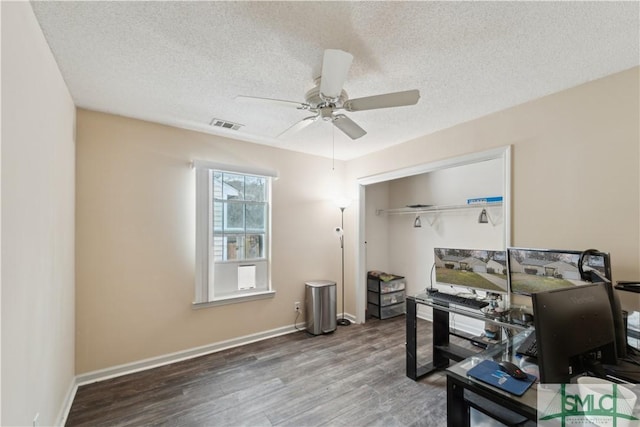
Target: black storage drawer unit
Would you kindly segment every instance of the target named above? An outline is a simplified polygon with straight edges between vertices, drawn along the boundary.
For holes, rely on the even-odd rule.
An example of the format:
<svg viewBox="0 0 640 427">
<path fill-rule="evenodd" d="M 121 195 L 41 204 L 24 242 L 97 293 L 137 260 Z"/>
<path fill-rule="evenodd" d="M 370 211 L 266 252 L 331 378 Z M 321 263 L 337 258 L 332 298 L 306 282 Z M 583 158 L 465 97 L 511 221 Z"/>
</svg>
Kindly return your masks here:
<svg viewBox="0 0 640 427">
<path fill-rule="evenodd" d="M 405 313 L 405 299 L 406 295 L 405 290 L 406 284 L 403 276 L 389 275 L 383 275 L 387 280 L 382 280 L 379 275 L 373 275 L 369 273 L 367 281 L 367 297 L 368 303 L 367 308 L 369 316 L 385 319 L 400 315 Z"/>
<path fill-rule="evenodd" d="M 380 306 L 386 306 L 401 303 L 405 301 L 405 290 L 383 294 L 371 291 L 368 291 L 368 302 Z"/>
</svg>

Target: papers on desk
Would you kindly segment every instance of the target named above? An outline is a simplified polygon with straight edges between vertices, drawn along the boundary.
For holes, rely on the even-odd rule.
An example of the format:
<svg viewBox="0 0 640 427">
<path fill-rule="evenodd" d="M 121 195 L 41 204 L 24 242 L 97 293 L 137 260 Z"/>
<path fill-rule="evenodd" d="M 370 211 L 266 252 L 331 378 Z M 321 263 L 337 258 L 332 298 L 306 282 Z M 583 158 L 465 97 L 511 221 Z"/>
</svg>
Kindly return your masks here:
<svg viewBox="0 0 640 427">
<path fill-rule="evenodd" d="M 527 374 L 527 379 L 517 379 L 510 376 L 505 372 L 501 370 L 499 364 L 492 360 L 485 360 L 468 371 L 467 375 L 474 378 L 517 396 L 523 395 L 536 380 L 536 377 L 530 374 Z"/>
</svg>

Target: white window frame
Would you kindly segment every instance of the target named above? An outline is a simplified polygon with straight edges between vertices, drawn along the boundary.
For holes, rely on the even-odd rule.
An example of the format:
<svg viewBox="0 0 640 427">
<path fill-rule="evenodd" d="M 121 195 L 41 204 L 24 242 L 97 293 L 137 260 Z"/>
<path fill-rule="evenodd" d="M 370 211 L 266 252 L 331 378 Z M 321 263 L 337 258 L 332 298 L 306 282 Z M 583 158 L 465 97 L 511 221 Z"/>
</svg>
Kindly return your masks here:
<svg viewBox="0 0 640 427">
<path fill-rule="evenodd" d="M 277 178 L 277 172 L 260 168 L 237 166 L 201 160 L 194 160 L 196 195 L 196 240 L 195 293 L 194 308 L 208 307 L 274 297 L 275 292 L 272 288 L 271 277 L 271 222 L 272 200 L 272 181 Z M 239 290 L 232 295 L 216 296 L 214 278 L 215 261 L 212 237 L 214 233 L 212 217 L 213 212 L 213 193 L 212 176 L 214 171 L 267 178 L 267 218 L 265 244 L 266 273 L 262 267 L 260 274 L 266 274 L 266 288 L 246 289 Z M 251 264 L 253 260 L 241 260 L 239 261 L 224 261 L 220 264 Z"/>
</svg>

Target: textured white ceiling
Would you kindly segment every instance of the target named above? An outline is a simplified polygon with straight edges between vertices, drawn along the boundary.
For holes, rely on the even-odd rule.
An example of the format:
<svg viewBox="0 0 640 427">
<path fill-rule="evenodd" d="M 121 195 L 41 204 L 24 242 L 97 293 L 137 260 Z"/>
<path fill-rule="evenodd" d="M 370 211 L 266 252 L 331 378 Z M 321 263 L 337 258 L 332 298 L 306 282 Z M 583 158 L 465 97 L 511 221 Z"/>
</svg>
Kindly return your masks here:
<svg viewBox="0 0 640 427">
<path fill-rule="evenodd" d="M 324 156 L 347 160 L 635 66 L 640 64 L 640 5 L 636 2 L 160 2 L 31 2 L 75 102 L 80 107 L 148 120 Z M 416 106 L 346 113 L 369 133 L 354 142 L 327 122 L 318 121 L 288 139 L 277 139 L 273 137 L 310 113 L 278 106 L 245 104 L 233 100 L 238 94 L 304 102 L 304 93 L 313 87 L 314 79 L 320 75 L 323 51 L 329 47 L 348 51 L 355 57 L 344 87 L 350 98 L 418 88 L 422 97 Z M 214 117 L 245 125 L 238 131 L 221 130 L 208 125 Z"/>
</svg>

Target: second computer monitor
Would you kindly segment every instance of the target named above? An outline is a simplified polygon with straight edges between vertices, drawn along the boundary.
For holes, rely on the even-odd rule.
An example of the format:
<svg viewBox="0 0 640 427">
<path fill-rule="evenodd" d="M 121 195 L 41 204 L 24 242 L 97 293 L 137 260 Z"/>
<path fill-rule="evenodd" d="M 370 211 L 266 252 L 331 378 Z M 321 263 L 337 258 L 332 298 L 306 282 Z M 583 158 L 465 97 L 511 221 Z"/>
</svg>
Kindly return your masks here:
<svg viewBox="0 0 640 427">
<path fill-rule="evenodd" d="M 590 370 L 596 363 L 615 364 L 617 359 L 614 322 L 610 302 L 605 283 L 599 283 L 539 292 L 532 295 L 540 381 L 544 383 L 568 383 L 572 377 Z"/>
<path fill-rule="evenodd" d="M 510 291 L 517 294 L 530 295 L 537 292 L 588 284 L 581 277 L 578 265 L 582 252 L 573 250 L 531 249 L 527 248 L 507 248 Z M 584 271 L 595 270 L 601 276 L 611 280 L 609 257 L 606 253 L 589 254 L 584 257 L 583 267 Z"/>
<path fill-rule="evenodd" d="M 436 284 L 449 285 L 487 292 L 503 294 L 508 293 L 506 255 L 505 251 L 447 248 L 434 248 Z"/>
</svg>

